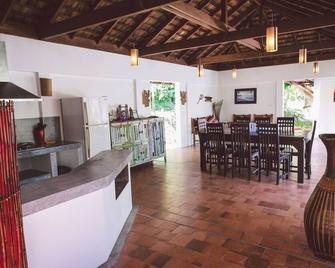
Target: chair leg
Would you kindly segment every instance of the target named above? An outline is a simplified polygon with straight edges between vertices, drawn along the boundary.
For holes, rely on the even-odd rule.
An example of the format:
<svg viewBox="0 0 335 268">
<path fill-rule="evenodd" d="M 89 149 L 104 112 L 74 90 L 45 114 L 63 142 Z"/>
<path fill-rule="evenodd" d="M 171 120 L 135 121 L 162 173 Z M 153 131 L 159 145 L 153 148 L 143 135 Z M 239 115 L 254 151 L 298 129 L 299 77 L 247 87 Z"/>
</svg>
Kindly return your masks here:
<svg viewBox="0 0 335 268">
<path fill-rule="evenodd" d="M 259 156 L 258 158 L 258 179 L 260 183 L 261 181 L 261 160 Z"/>
<path fill-rule="evenodd" d="M 235 164 L 235 160 L 236 160 L 234 156 L 232 156 L 232 179 L 234 176 Z"/>
<path fill-rule="evenodd" d="M 280 184 L 279 183 L 280 173 L 280 162 L 278 161 L 276 169 L 277 177 L 276 181 L 276 185 Z"/>
<path fill-rule="evenodd" d="M 224 156 L 224 176 L 226 176 L 227 168 L 228 155 L 226 153 Z"/>
<path fill-rule="evenodd" d="M 251 178 L 252 169 L 251 171 L 252 161 L 251 156 L 248 160 L 248 179 L 250 182 Z"/>
<path fill-rule="evenodd" d="M 212 156 L 210 153 L 210 175 L 212 175 Z"/>
</svg>

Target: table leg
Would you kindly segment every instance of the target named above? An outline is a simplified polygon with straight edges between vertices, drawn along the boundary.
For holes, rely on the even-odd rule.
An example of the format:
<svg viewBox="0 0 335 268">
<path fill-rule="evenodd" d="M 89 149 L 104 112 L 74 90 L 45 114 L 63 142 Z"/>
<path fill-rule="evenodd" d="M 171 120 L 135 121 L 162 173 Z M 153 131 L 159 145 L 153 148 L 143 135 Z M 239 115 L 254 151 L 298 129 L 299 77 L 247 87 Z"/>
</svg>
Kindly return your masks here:
<svg viewBox="0 0 335 268">
<path fill-rule="evenodd" d="M 200 137 L 201 135 L 200 133 L 199 137 L 200 149 L 200 165 L 201 171 L 206 171 L 206 162 L 205 151 L 203 139 Z"/>
<path fill-rule="evenodd" d="M 51 173 L 51 177 L 57 177 L 58 175 L 57 157 L 57 153 L 53 152 L 55 153 L 50 153 L 50 161 Z"/>
<path fill-rule="evenodd" d="M 304 142 L 305 141 L 301 140 L 296 148 L 298 152 L 298 183 L 304 183 L 304 149 Z"/>
</svg>

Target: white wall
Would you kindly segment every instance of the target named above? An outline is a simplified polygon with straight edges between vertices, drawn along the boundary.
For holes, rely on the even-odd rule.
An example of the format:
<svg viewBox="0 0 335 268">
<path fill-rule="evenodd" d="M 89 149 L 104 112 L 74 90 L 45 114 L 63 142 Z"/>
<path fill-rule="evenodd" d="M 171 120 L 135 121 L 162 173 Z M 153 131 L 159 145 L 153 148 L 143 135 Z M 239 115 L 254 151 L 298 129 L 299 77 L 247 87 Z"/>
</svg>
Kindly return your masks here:
<svg viewBox="0 0 335 268">
<path fill-rule="evenodd" d="M 316 99 L 318 108 L 314 112 L 314 118 L 318 119 L 320 114 L 320 121 L 318 125 L 319 132 L 335 132 L 335 126 L 332 124 L 324 120 L 335 114 L 335 104 L 333 101 L 333 96 L 335 88 L 335 75 L 334 71 L 335 65 L 335 60 L 320 62 L 320 72 L 317 76 L 312 73 L 312 62 L 305 65 L 294 64 L 266 67 L 243 69 L 238 70 L 237 80 L 233 80 L 231 76 L 231 71 L 225 71 L 219 72 L 219 83 L 221 86 L 219 90 L 218 97 L 224 100 L 223 104 L 222 115 L 224 121 L 232 121 L 232 114 L 252 114 L 271 113 L 279 117 L 283 113 L 282 88 L 283 82 L 287 80 L 293 80 L 314 79 L 315 83 Z M 250 87 L 257 87 L 257 104 L 246 105 L 244 104 L 234 105 L 234 89 L 241 88 L 248 88 Z"/>
<path fill-rule="evenodd" d="M 140 59 L 139 67 L 135 68 L 130 66 L 128 56 L 52 43 L 7 35 L 0 34 L 0 40 L 6 42 L 6 46 L 10 81 L 15 83 L 34 93 L 38 93 L 38 77 L 51 77 L 53 81 L 53 97 L 44 98 L 42 109 L 43 115 L 51 116 L 60 114 L 59 98 L 75 96 L 94 96 L 105 95 L 111 97 L 112 105 L 128 103 L 137 107 L 139 114 L 149 115 L 151 111 L 143 107 L 141 97 L 142 89 L 148 89 L 149 81 L 153 80 L 168 81 L 180 83 L 188 92 L 187 116 L 181 116 L 188 121 L 181 124 L 186 128 L 181 131 L 184 135 L 181 139 L 184 146 L 191 143 L 190 135 L 190 118 L 194 116 L 204 116 L 212 113 L 210 104 L 206 103 L 196 104 L 200 94 L 208 95 L 218 99 L 218 72 L 206 70 L 204 77 L 200 78 L 196 76 L 196 68 L 144 59 Z M 16 118 L 39 117 L 39 112 L 37 103 L 21 103 L 16 106 Z"/>
</svg>

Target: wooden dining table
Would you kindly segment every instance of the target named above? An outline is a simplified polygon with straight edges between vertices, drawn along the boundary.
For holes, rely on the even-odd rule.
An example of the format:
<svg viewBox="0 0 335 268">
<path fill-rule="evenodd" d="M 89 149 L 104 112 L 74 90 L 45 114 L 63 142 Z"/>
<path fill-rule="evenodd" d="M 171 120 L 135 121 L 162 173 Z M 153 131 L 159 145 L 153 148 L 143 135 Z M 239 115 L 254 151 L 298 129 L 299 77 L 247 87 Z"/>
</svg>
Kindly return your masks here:
<svg viewBox="0 0 335 268">
<path fill-rule="evenodd" d="M 279 139 L 280 145 L 288 145 L 293 146 L 296 150 L 295 154 L 297 157 L 297 183 L 304 183 L 304 170 L 305 160 L 304 162 L 305 156 L 305 146 L 307 142 L 310 138 L 309 137 L 309 133 L 298 131 L 291 135 L 279 135 Z M 205 153 L 206 137 L 206 133 L 199 133 L 200 147 L 200 166 L 202 171 L 206 171 L 206 157 Z M 230 128 L 224 129 L 225 141 L 231 141 L 231 137 Z M 250 133 L 252 143 L 258 143 L 258 134 L 255 132 Z"/>
</svg>

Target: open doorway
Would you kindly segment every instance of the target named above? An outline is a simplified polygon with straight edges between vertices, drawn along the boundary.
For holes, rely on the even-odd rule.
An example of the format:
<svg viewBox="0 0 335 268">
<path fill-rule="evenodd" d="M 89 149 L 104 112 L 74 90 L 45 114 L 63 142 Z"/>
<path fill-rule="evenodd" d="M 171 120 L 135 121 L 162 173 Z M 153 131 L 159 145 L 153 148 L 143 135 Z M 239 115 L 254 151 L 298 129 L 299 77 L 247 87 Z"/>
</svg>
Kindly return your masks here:
<svg viewBox="0 0 335 268">
<path fill-rule="evenodd" d="M 152 114 L 161 117 L 165 118 L 165 127 L 166 145 L 168 149 L 176 148 L 178 143 L 177 138 L 177 127 L 176 104 L 176 84 L 170 82 L 150 81 L 151 99 L 151 108 Z"/>
<path fill-rule="evenodd" d="M 285 81 L 284 84 L 283 100 L 284 116 L 293 117 L 295 118 L 295 126 L 297 130 L 308 130 L 312 129 L 313 120 L 314 102 L 315 97 L 314 90 L 314 80 L 305 79 L 307 80 L 293 81 Z"/>
</svg>

